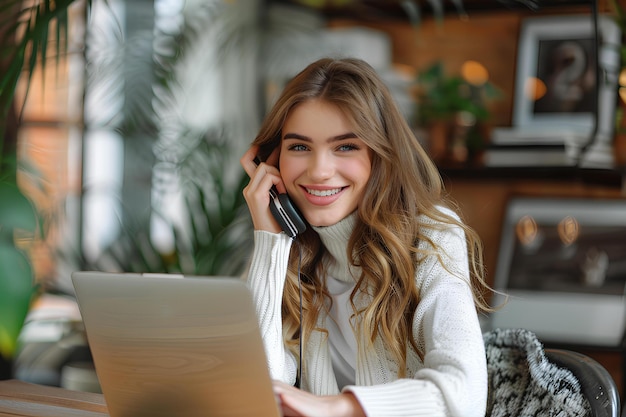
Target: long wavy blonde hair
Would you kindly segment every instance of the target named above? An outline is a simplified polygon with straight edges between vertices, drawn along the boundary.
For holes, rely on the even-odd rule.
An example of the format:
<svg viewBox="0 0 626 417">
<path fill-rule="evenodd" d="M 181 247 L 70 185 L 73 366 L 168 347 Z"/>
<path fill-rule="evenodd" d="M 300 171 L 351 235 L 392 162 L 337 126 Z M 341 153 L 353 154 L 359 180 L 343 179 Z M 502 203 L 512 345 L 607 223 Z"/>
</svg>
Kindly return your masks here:
<svg viewBox="0 0 626 417">
<path fill-rule="evenodd" d="M 313 99 L 322 99 L 337 106 L 351 122 L 355 134 L 373 150 L 371 175 L 358 208 L 357 225 L 347 246 L 348 260 L 362 271 L 351 297 L 353 307 L 371 341 L 380 336 L 399 364 L 399 378 L 404 376 L 409 345 L 423 358 L 412 333 L 412 319 L 421 296 L 415 282 L 416 267 L 426 254 L 418 251 L 419 241 L 428 240 L 423 230 L 437 226 L 419 221 L 421 214 L 445 224 L 455 224 L 465 230 L 469 259 L 470 281 L 477 310 L 490 311 L 485 295 L 490 288 L 485 281 L 481 245 L 478 235 L 461 221 L 442 212 L 437 206 L 455 207 L 446 195 L 439 171 L 418 142 L 387 88 L 372 67 L 362 60 L 324 58 L 309 65 L 289 82 L 265 119 L 252 145 L 259 145 L 261 157 L 265 158 L 275 148 L 280 146 L 282 127 L 291 110 L 302 102 Z M 295 240 L 291 252 L 282 309 L 286 343 L 296 355 L 300 336 L 305 347 L 308 336 L 316 330 L 316 321 L 320 311 L 328 308 L 330 298 L 326 288 L 322 260 L 325 250 L 317 234 L 310 228 Z M 356 311 L 354 298 L 359 289 L 372 295 L 372 301 L 363 311 Z M 300 329 L 298 269 L 301 273 L 303 321 Z M 428 241 L 437 252 L 436 242 Z"/>
</svg>

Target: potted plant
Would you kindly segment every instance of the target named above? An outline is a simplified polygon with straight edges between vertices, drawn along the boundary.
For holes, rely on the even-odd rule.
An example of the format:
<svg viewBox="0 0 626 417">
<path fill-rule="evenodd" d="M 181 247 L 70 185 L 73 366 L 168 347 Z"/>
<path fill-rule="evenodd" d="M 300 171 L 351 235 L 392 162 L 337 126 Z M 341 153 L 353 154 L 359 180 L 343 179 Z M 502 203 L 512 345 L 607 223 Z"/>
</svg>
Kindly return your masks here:
<svg viewBox="0 0 626 417">
<path fill-rule="evenodd" d="M 486 102 L 500 97 L 501 93 L 494 85 L 487 81 L 486 72 L 480 64 L 470 61 L 466 64 L 474 67 L 466 67 L 464 75 L 447 75 L 443 63 L 439 60 L 416 75 L 414 86 L 416 105 L 414 124 L 425 130 L 428 137 L 428 145 L 431 155 L 436 162 L 443 162 L 450 158 L 456 162 L 462 162 L 468 160 L 468 154 L 478 151 L 482 145 L 482 139 L 480 130 L 481 124 L 487 121 L 490 115 Z"/>
<path fill-rule="evenodd" d="M 157 203 L 151 203 L 149 211 L 166 225 L 174 239 L 171 249 L 165 249 L 155 244 L 151 237 L 150 219 L 123 208 L 125 221 L 120 226 L 121 231 L 117 239 L 95 259 L 86 258 L 81 251 L 75 248 L 59 252 L 58 256 L 73 269 L 151 273 L 171 273 L 201 276 L 233 276 L 241 273 L 252 246 L 251 224 L 242 191 L 249 179 L 243 172 L 232 182 L 223 175 L 232 157 L 230 146 L 224 140 L 215 139 L 220 135 L 214 131 L 201 137 L 197 145 L 189 149 L 178 167 L 183 173 L 185 193 L 184 212 L 188 214 L 186 228 L 165 216 Z"/>
<path fill-rule="evenodd" d="M 17 347 L 17 339 L 33 298 L 36 292 L 31 265 L 25 251 L 16 244 L 16 233 L 33 235 L 36 231 L 38 223 L 36 213 L 31 203 L 21 192 L 12 180 L 6 178 L 0 179 L 0 250 L 0 380 L 11 378 L 12 359 Z"/>
<path fill-rule="evenodd" d="M 0 8 L 0 89 L 0 290 L 0 380 L 12 377 L 12 364 L 19 334 L 26 316 L 37 290 L 30 261 L 23 247 L 18 244 L 18 238 L 32 238 L 40 229 L 39 215 L 30 200 L 23 194 L 18 185 L 17 129 L 19 122 L 17 107 L 13 100 L 17 83 L 24 67 L 31 73 L 35 68 L 39 57 L 45 62 L 48 29 L 51 22 L 59 22 L 59 35 L 63 35 L 66 28 L 63 24 L 66 13 L 66 2 L 58 2 L 46 1 L 45 4 L 24 5 L 22 1 L 11 0 L 3 2 Z M 16 33 L 24 31 L 18 43 Z M 28 50 L 33 59 L 26 61 Z"/>
<path fill-rule="evenodd" d="M 12 377 L 12 364 L 18 349 L 18 337 L 37 290 L 31 260 L 18 242 L 32 240 L 36 231 L 44 229 L 35 207 L 18 187 L 18 164 L 17 149 L 17 133 L 23 104 L 15 102 L 15 92 L 21 76 L 29 79 L 36 69 L 46 70 L 50 48 L 59 58 L 67 52 L 69 10 L 76 0 L 41 0 L 33 2 L 10 0 L 1 5 L 0 47 L 3 59 L 0 63 L 0 103 L 2 114 L 0 118 L 0 234 L 0 365 L 3 379 Z M 85 258 L 78 247 L 72 257 L 74 269 L 111 269 L 144 272 L 179 272 L 215 275 L 242 266 L 227 255 L 246 249 L 246 220 L 242 193 L 244 173 L 237 178 L 227 178 L 225 166 L 231 159 L 229 142 L 207 132 L 191 135 L 188 129 L 178 126 L 185 138 L 202 135 L 202 139 L 192 138 L 202 144 L 189 148 L 189 155 L 178 164 L 181 171 L 186 162 L 199 159 L 206 164 L 195 172 L 201 179 L 188 177 L 186 200 L 189 213 L 191 236 L 187 236 L 171 223 L 172 233 L 176 238 L 174 248 L 166 254 L 150 245 L 150 226 L 145 217 L 129 214 L 121 228 L 121 236 L 96 260 Z M 172 48 L 162 48 L 155 52 L 149 42 L 132 44 L 137 57 L 158 55 L 148 70 L 156 74 L 153 82 L 159 86 L 159 98 L 163 100 L 176 84 L 174 73 L 176 62 L 184 57 L 183 49 L 189 45 L 192 31 L 179 35 L 162 34 L 160 41 L 167 40 Z M 113 126 L 132 140 L 142 137 L 154 136 L 156 116 L 153 101 L 142 96 L 130 113 L 125 113 L 122 126 Z M 132 86 L 139 86 L 148 75 L 145 71 L 127 71 L 143 78 Z M 122 64 L 139 68 L 145 63 L 126 60 Z M 55 39 L 49 39 L 50 29 L 57 27 Z M 161 208 L 153 205 L 149 210 L 156 216 Z M 115 85 L 128 81 L 109 79 Z M 92 4 L 91 0 L 87 4 L 87 14 L 92 10 Z M 150 50 L 139 51 L 140 45 L 147 45 Z M 148 85 L 149 95 L 154 86 Z"/>
</svg>

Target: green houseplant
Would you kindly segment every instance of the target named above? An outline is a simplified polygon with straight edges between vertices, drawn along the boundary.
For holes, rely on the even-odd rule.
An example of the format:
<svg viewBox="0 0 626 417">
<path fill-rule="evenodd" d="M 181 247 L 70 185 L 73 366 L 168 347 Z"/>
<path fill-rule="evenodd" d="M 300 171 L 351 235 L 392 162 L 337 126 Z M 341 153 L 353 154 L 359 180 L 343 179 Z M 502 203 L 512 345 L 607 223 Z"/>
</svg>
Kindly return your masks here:
<svg viewBox="0 0 626 417">
<path fill-rule="evenodd" d="M 200 131 L 179 125 L 168 127 L 178 131 L 180 147 L 166 151 L 177 153 L 176 169 L 187 173 L 181 181 L 184 189 L 189 231 L 181 231 L 179 225 L 168 223 L 175 238 L 174 247 L 165 253 L 151 244 L 149 215 L 159 216 L 161 207 L 153 204 L 148 208 L 148 216 L 130 209 L 122 222 L 120 236 L 96 259 L 87 259 L 80 248 L 65 248 L 58 258 L 70 261 L 73 269 L 123 270 L 143 272 L 180 272 L 210 275 L 233 272 L 242 267 L 242 260 L 234 261 L 246 248 L 248 225 L 241 191 L 245 182 L 244 174 L 227 176 L 225 167 L 232 158 L 232 141 L 227 132 Z M 23 103 L 14 101 L 19 78 L 26 77 L 27 85 L 36 69 L 49 67 L 50 53 L 60 59 L 67 53 L 69 8 L 78 1 L 70 0 L 60 1 L 44 0 L 29 2 L 10 0 L 0 4 L 1 36 L 0 40 L 1 60 L 0 94 L 2 115 L 0 119 L 0 143 L 2 154 L 0 169 L 0 351 L 2 378 L 10 377 L 10 363 L 16 352 L 18 336 L 37 290 L 30 260 L 20 241 L 33 240 L 35 232 L 47 229 L 35 207 L 18 187 L 18 167 L 17 136 Z M 192 28 L 173 33 L 156 32 L 154 42 L 139 42 L 135 39 L 125 39 L 124 52 L 132 47 L 137 60 L 113 60 L 113 65 L 124 63 L 126 70 L 114 72 L 115 68 L 108 68 L 107 74 L 117 74 L 121 77 L 134 76 L 135 80 L 109 78 L 107 83 L 145 87 L 132 104 L 124 108 L 123 116 L 115 119 L 120 123 L 110 126 L 141 149 L 151 146 L 150 139 L 158 128 L 158 106 L 169 101 L 177 82 L 174 69 L 196 34 Z M 135 160 L 135 164 L 154 164 L 151 158 Z M 86 8 L 88 15 L 93 6 L 90 0 Z M 216 8 L 220 5 L 216 2 L 204 6 Z M 157 40 L 161 48 L 155 51 L 153 45 Z M 100 0 L 101 4 L 108 6 L 107 0 Z"/>
<path fill-rule="evenodd" d="M 448 75 L 442 62 L 438 61 L 417 74 L 415 81 L 415 92 L 416 106 L 414 124 L 426 130 L 429 137 L 429 146 L 431 154 L 437 162 L 442 162 L 453 152 L 452 158 L 457 162 L 464 161 L 468 158 L 467 152 L 472 153 L 478 151 L 482 145 L 480 126 L 489 119 L 490 113 L 487 102 L 501 97 L 500 91 L 483 76 L 473 79 L 467 76 L 455 75 Z M 461 153 L 454 156 L 455 149 Z"/>
<path fill-rule="evenodd" d="M 67 8 L 72 1 L 55 1 L 36 2 L 26 5 L 23 1 L 7 0 L 0 5 L 0 106 L 0 362 L 0 379 L 10 376 L 11 360 L 16 350 L 16 341 L 36 290 L 31 264 L 25 251 L 16 243 L 18 236 L 30 238 L 40 229 L 39 217 L 35 208 L 18 186 L 17 130 L 19 123 L 19 103 L 14 102 L 15 89 L 24 69 L 31 75 L 38 65 L 44 66 L 47 58 L 48 32 L 51 24 L 57 24 L 57 35 L 60 40 L 67 33 Z M 61 51 L 65 45 L 60 41 L 57 44 L 57 52 Z M 21 38 L 15 35 L 22 32 Z"/>
<path fill-rule="evenodd" d="M 163 214 L 158 204 L 152 203 L 148 210 L 167 225 L 173 237 L 172 249 L 162 249 L 151 240 L 150 218 L 125 209 L 125 220 L 118 238 L 95 259 L 86 258 L 80 250 L 72 247 L 57 254 L 74 269 L 113 271 L 163 273 L 178 273 L 203 276 L 221 275 L 230 276 L 240 274 L 251 246 L 251 226 L 242 191 L 248 180 L 246 176 L 240 175 L 235 183 L 225 181 L 223 174 L 231 158 L 229 145 L 215 140 L 217 132 L 201 137 L 201 142 L 191 148 L 178 168 L 191 171 L 184 176 L 185 200 L 185 211 L 188 215 L 189 226 L 186 230 Z M 206 167 L 210 175 L 197 167 Z"/>
<path fill-rule="evenodd" d="M 86 127 L 105 128 L 122 136 L 127 149 L 138 150 L 132 168 L 142 164 L 141 186 L 160 193 L 159 184 L 148 177 L 156 164 L 167 165 L 179 178 L 177 185 L 184 196 L 184 226 L 168 218 L 161 205 L 153 202 L 140 208 L 129 206 L 121 198 L 120 231 L 116 239 L 95 258 L 86 256 L 80 246 L 62 248 L 57 256 L 70 269 L 122 270 L 140 272 L 178 272 L 207 275 L 235 275 L 241 271 L 251 240 L 251 227 L 242 193 L 247 178 L 236 162 L 240 151 L 236 145 L 242 139 L 240 126 L 250 122 L 237 109 L 236 120 L 225 120 L 209 129 L 187 124 L 176 117 L 178 98 L 187 99 L 189 95 L 180 91 L 180 68 L 198 65 L 187 54 L 194 50 L 196 41 L 215 27 L 217 35 L 209 45 L 217 50 L 214 60 L 218 65 L 239 54 L 259 60 L 258 68 L 267 68 L 267 61 L 281 61 L 266 54 L 262 44 L 276 32 L 269 26 L 266 2 L 257 2 L 258 9 L 234 10 L 228 2 L 206 1 L 187 13 L 178 29 L 157 30 L 142 14 L 141 24 L 148 25 L 131 36 L 115 32 L 112 37 L 120 43 L 106 50 L 99 44 L 95 49 L 95 58 L 104 58 L 87 66 L 104 77 L 103 84 L 110 86 L 127 85 L 127 89 L 105 88 L 105 99 L 115 90 L 133 90 L 125 98 L 122 111 L 107 119 L 86 122 Z M 23 77 L 29 82 L 36 68 L 51 67 L 49 55 L 63 56 L 67 50 L 68 28 L 68 11 L 76 0 L 24 2 L 20 0 L 7 0 L 0 5 L 2 71 L 0 76 L 2 120 L 0 135 L 3 155 L 0 178 L 7 180 L 10 192 L 0 191 L 3 198 L 0 204 L 2 241 L 9 249 L 0 251 L 0 260 L 20 254 L 20 264 L 4 262 L 0 265 L 0 320 L 2 355 L 6 362 L 15 353 L 16 341 L 36 288 L 29 259 L 16 243 L 15 229 L 46 230 L 46 225 L 38 223 L 37 211 L 21 192 L 17 184 L 16 165 L 5 164 L 6 160 L 17 161 L 17 135 L 23 103 L 14 100 L 18 80 Z M 173 237 L 172 247 L 164 250 L 153 242 L 150 228 L 153 217 L 162 220 Z M 10 198 L 23 216 L 7 216 L 4 203 Z M 109 6 L 108 0 L 86 3 L 87 16 L 97 6 Z M 169 142 L 157 144 L 154 140 L 162 130 L 167 130 Z M 279 33 L 283 35 L 290 30 L 302 33 L 296 22 L 293 27 L 283 25 Z M 304 52 L 297 50 L 280 52 L 292 58 Z M 126 25 L 113 21 L 110 27 L 116 30 Z M 8 225 L 14 218 L 20 224 Z M 260 101 L 253 96 L 248 102 Z M 122 56 L 102 55 L 108 52 Z M 95 59 L 88 52 L 87 59 Z"/>
</svg>

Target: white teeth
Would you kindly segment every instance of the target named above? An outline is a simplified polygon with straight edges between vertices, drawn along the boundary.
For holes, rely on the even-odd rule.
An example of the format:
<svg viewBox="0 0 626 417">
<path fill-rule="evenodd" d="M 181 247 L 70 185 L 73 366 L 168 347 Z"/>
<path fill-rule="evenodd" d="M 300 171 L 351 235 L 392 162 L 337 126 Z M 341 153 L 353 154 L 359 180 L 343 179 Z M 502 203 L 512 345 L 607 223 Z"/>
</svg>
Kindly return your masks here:
<svg viewBox="0 0 626 417">
<path fill-rule="evenodd" d="M 341 190 L 341 188 L 332 189 L 326 190 L 318 190 L 308 189 L 307 187 L 307 192 L 312 195 L 317 196 L 324 197 L 333 195 L 339 193 Z"/>
</svg>

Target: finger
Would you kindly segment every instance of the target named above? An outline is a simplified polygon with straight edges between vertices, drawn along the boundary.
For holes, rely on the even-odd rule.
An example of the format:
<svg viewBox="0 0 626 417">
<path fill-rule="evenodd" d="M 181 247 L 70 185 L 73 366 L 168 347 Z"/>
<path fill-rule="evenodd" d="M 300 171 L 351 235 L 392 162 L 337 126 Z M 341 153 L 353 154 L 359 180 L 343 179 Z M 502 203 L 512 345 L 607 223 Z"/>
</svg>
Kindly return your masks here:
<svg viewBox="0 0 626 417">
<path fill-rule="evenodd" d="M 294 389 L 294 388 L 289 385 L 276 380 L 277 381 L 273 381 L 273 386 L 274 394 L 277 399 L 278 404 L 281 409 L 283 417 L 299 416 L 302 415 L 294 409 L 288 405 L 289 399 L 289 392 Z"/>
<path fill-rule="evenodd" d="M 256 170 L 252 175 L 249 183 L 243 190 L 243 194 L 249 209 L 252 219 L 253 225 L 255 230 L 264 230 L 275 233 L 281 232 L 281 228 L 272 215 L 269 206 L 269 202 L 270 198 L 269 191 L 272 186 L 274 181 L 280 181 L 280 177 L 276 175 L 267 172 L 268 169 L 275 169 L 263 163 Z"/>
<path fill-rule="evenodd" d="M 278 170 L 279 166 L 280 146 L 278 146 L 272 151 L 266 161 L 269 166 L 277 168 L 277 177 L 280 181 L 274 181 L 274 184 L 279 193 L 286 193 L 286 187 L 285 187 L 279 172 Z"/>
<path fill-rule="evenodd" d="M 286 388 L 290 387 L 290 385 L 278 380 L 273 380 L 272 383 L 274 391 L 274 392 L 278 394 L 279 393 L 284 392 Z"/>
<path fill-rule="evenodd" d="M 252 177 L 257 167 L 256 163 L 254 161 L 258 152 L 259 146 L 252 146 L 244 153 L 240 159 L 240 163 L 248 175 Z"/>
<path fill-rule="evenodd" d="M 292 395 L 296 393 L 302 392 L 301 390 L 291 385 L 284 382 L 278 380 L 274 380 L 273 383 L 273 389 L 275 394 L 278 395 L 282 395 L 291 393 Z"/>
<path fill-rule="evenodd" d="M 271 153 L 267 160 L 263 162 L 256 168 L 259 172 L 263 172 L 263 175 L 267 175 L 271 176 L 272 180 L 272 184 L 276 187 L 279 193 L 286 193 L 286 188 L 282 182 L 282 178 L 278 169 L 277 166 L 280 153 L 280 150 L 277 146 Z"/>
<path fill-rule="evenodd" d="M 302 415 L 295 410 L 286 405 L 282 405 L 281 403 L 281 410 L 283 417 L 297 417 Z"/>
<path fill-rule="evenodd" d="M 277 186 L 276 187 L 276 190 L 277 188 L 279 194 L 285 194 L 287 193 L 286 188 L 282 180 L 273 185 Z"/>
</svg>

